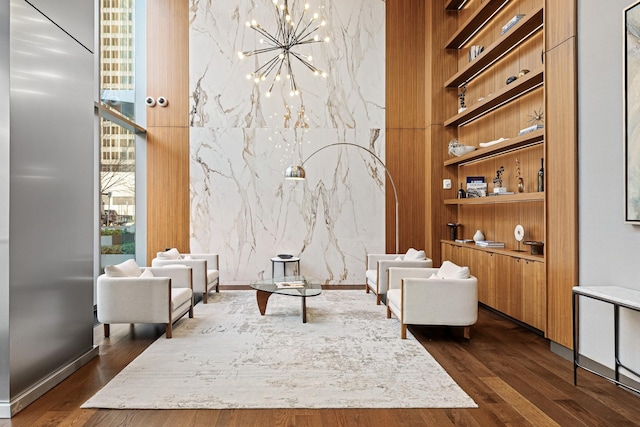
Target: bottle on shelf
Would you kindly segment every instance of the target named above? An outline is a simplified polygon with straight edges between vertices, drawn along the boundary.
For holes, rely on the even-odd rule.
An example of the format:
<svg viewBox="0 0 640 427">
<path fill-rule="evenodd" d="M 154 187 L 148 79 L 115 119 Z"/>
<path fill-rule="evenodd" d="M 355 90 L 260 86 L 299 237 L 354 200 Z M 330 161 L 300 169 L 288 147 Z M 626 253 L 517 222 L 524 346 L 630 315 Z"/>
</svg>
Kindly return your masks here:
<svg viewBox="0 0 640 427">
<path fill-rule="evenodd" d="M 463 184 L 461 183 L 457 194 L 457 198 L 460 199 L 466 198 L 466 193 L 464 189 L 462 187 Z"/>
<path fill-rule="evenodd" d="M 538 192 L 543 192 L 544 190 L 544 158 L 541 158 L 541 167 L 538 172 Z"/>
</svg>

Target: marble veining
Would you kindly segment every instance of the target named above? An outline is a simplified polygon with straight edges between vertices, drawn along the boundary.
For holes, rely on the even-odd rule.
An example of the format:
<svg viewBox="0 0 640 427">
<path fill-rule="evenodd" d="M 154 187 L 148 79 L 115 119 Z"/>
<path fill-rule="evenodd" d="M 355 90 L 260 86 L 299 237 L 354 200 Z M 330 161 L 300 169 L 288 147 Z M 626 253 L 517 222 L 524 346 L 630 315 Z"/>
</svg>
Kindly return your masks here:
<svg viewBox="0 0 640 427">
<path fill-rule="evenodd" d="M 268 85 L 256 85 L 245 78 L 266 59 L 254 56 L 240 61 L 236 52 L 254 48 L 257 44 L 255 32 L 245 27 L 245 21 L 255 19 L 267 28 L 275 21 L 271 15 L 271 0 L 255 0 L 242 2 L 191 1 L 190 60 L 191 251 L 210 251 L 220 253 L 222 283 L 242 283 L 271 275 L 270 258 L 278 253 L 292 253 L 301 257 L 301 271 L 329 283 L 363 283 L 366 252 L 384 252 L 385 224 L 385 168 L 366 151 L 351 147 L 331 147 L 313 156 L 305 165 L 308 180 L 300 182 L 286 181 L 282 175 L 287 165 L 300 162 L 322 146 L 337 142 L 347 142 L 364 146 L 384 160 L 384 18 L 385 4 L 380 0 L 332 1 L 309 1 L 312 10 L 319 7 L 328 24 L 322 34 L 331 37 L 331 43 L 311 46 L 315 66 L 328 72 L 326 79 L 316 77 L 306 70 L 295 68 L 296 81 L 302 92 L 299 98 L 290 98 L 287 86 L 275 87 L 270 98 L 265 96 Z"/>
</svg>

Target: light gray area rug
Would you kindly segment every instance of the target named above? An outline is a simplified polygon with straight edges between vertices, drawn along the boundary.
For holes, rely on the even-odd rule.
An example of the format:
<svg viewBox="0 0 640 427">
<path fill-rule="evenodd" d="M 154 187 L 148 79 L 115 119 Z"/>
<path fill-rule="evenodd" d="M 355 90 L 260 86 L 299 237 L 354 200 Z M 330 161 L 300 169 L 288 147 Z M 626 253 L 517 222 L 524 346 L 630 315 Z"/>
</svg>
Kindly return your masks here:
<svg viewBox="0 0 640 427">
<path fill-rule="evenodd" d="M 291 408 L 468 408 L 477 406 L 413 336 L 401 341 L 398 320 L 386 318 L 384 306 L 377 306 L 374 299 L 363 291 L 347 290 L 329 290 L 316 297 L 307 299 L 307 324 L 301 322 L 301 300 L 295 297 L 272 295 L 268 303 L 265 317 L 260 315 L 254 291 L 224 291 L 210 298 L 209 303 L 195 306 L 195 319 L 183 318 L 175 325 L 172 339 L 160 338 L 147 349 L 93 397 L 83 404 L 84 408 L 158 409 Z"/>
</svg>

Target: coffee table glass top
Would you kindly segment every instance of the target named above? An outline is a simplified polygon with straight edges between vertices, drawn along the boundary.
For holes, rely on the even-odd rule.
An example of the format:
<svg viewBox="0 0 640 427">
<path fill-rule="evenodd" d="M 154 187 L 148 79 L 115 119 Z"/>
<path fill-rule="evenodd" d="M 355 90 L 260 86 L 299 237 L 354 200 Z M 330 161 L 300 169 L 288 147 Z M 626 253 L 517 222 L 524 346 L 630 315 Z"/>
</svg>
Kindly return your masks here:
<svg viewBox="0 0 640 427">
<path fill-rule="evenodd" d="M 284 277 L 280 277 L 272 278 L 251 282 L 250 287 L 260 291 L 278 294 L 303 297 L 310 297 L 320 295 L 322 291 L 322 287 L 319 280 L 308 276 L 288 276 Z"/>
</svg>

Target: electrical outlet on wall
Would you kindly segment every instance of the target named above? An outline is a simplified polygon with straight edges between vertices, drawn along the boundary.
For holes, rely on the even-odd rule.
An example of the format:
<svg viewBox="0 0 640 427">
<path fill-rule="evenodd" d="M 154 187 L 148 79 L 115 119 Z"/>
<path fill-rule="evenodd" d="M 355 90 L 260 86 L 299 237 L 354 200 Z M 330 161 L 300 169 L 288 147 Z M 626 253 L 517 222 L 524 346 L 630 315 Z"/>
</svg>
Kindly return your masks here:
<svg viewBox="0 0 640 427">
<path fill-rule="evenodd" d="M 452 187 L 452 181 L 449 179 L 443 179 L 443 189 L 451 189 Z"/>
</svg>

